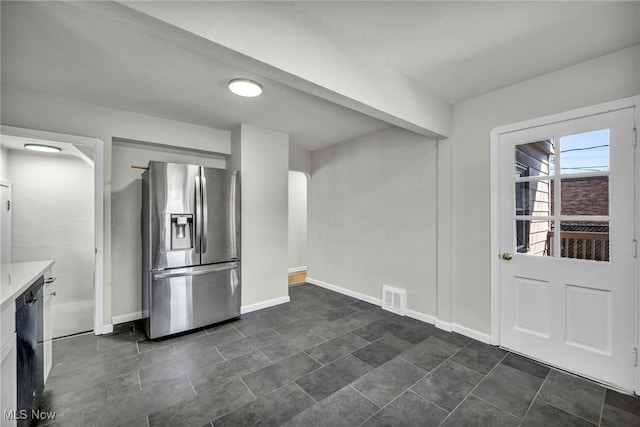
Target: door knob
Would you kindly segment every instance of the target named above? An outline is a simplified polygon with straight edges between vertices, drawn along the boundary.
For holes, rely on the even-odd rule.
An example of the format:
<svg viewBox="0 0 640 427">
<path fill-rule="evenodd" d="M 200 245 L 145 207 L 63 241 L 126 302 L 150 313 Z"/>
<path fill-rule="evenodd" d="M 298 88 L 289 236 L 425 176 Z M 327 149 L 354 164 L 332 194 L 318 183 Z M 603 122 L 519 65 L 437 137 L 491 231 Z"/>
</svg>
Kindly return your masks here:
<svg viewBox="0 0 640 427">
<path fill-rule="evenodd" d="M 508 252 L 504 252 L 502 255 L 502 257 L 503 259 L 508 261 L 512 259 L 512 254 Z"/>
</svg>

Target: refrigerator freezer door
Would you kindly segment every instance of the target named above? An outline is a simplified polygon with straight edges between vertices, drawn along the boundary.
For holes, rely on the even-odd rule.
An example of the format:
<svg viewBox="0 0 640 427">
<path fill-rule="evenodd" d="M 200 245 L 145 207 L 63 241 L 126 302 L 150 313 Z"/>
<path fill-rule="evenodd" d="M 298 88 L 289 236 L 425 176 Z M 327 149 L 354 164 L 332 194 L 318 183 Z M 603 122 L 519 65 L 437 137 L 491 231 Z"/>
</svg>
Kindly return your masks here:
<svg viewBox="0 0 640 427">
<path fill-rule="evenodd" d="M 203 229 L 202 236 L 202 264 L 216 263 L 239 259 L 240 249 L 240 190 L 239 175 L 237 171 L 211 168 L 202 168 L 202 182 L 203 216 L 202 225 Z"/>
<path fill-rule="evenodd" d="M 196 179 L 200 174 L 200 166 L 169 163 L 149 162 L 149 199 L 150 206 L 146 214 L 150 217 L 146 223 L 150 225 L 150 233 L 151 269 L 160 269 L 200 265 L 199 243 L 196 236 L 199 219 L 196 210 L 196 195 L 199 190 Z"/>
<path fill-rule="evenodd" d="M 239 262 L 226 263 L 188 268 L 184 268 L 151 273 L 151 310 L 149 338 L 156 338 L 189 330 L 226 320 L 240 315 L 240 309 Z"/>
</svg>

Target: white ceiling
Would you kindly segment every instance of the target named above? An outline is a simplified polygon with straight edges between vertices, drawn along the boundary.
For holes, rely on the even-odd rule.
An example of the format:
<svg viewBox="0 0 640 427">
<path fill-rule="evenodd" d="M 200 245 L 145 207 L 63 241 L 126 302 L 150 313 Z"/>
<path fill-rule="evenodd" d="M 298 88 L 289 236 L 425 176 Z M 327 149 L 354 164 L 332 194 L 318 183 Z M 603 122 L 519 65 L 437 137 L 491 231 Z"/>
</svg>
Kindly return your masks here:
<svg viewBox="0 0 640 427">
<path fill-rule="evenodd" d="M 75 157 L 80 159 L 92 167 L 94 166 L 93 155 L 93 149 L 85 150 L 89 152 L 86 154 L 71 143 L 67 143 L 22 137 L 13 135 L 1 134 L 0 137 L 0 146 L 7 148 L 9 150 L 24 151 L 28 151 L 24 146 L 27 144 L 35 144 L 52 146 L 61 149 L 60 153 L 46 153 L 29 151 L 34 155 L 49 156 L 68 156 Z"/>
<path fill-rule="evenodd" d="M 2 83 L 50 93 L 97 104 L 228 130 L 241 122 L 290 133 L 293 144 L 312 150 L 382 129 L 389 124 L 252 73 L 169 37 L 159 37 L 151 19 L 142 25 L 122 13 L 97 13 L 90 7 L 71 3 L 2 1 Z M 369 57 L 402 73 L 419 85 L 453 103 L 640 43 L 640 2 L 287 2 L 274 5 L 317 30 L 326 31 L 341 43 L 346 43 Z M 261 97 L 250 99 L 235 97 L 226 88 L 226 81 L 236 77 L 256 78 L 264 84 L 265 92 Z"/>
<path fill-rule="evenodd" d="M 311 151 L 341 141 L 386 128 L 390 125 L 252 73 L 185 47 L 175 41 L 155 37 L 153 32 L 129 21 L 91 12 L 89 8 L 51 2 L 28 3 L 2 1 L 2 83 L 68 97 L 91 103 L 228 130 L 240 122 L 290 133 L 293 143 Z M 263 83 L 264 94 L 256 98 L 242 98 L 232 94 L 226 87 L 227 81 L 237 77 L 255 78 Z"/>
<path fill-rule="evenodd" d="M 451 103 L 456 103 L 493 90 L 526 80 L 640 43 L 640 2 L 550 1 L 473 2 L 403 1 L 363 2 L 359 1 L 327 2 L 285 2 L 291 8 L 373 59 L 392 67 Z"/>
</svg>

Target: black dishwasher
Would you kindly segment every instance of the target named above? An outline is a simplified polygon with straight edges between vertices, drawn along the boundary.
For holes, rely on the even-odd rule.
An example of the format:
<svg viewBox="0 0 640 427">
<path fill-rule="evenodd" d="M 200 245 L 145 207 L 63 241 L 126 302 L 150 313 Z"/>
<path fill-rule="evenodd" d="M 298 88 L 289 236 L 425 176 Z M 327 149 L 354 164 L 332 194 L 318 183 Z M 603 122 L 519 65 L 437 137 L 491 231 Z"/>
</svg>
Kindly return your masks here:
<svg viewBox="0 0 640 427">
<path fill-rule="evenodd" d="M 33 411 L 37 411 L 44 386 L 43 363 L 43 291 L 44 277 L 42 276 L 21 295 L 16 301 L 17 366 L 17 426 L 30 426 L 33 421 Z"/>
</svg>

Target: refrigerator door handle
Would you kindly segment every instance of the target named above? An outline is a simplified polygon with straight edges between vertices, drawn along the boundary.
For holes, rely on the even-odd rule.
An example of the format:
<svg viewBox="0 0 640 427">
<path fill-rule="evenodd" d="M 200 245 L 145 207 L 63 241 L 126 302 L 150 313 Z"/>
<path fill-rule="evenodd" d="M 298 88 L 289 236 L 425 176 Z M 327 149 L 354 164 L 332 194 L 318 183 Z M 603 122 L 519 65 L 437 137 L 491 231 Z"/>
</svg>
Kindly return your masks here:
<svg viewBox="0 0 640 427">
<path fill-rule="evenodd" d="M 229 216 L 230 218 L 229 225 L 230 229 L 231 251 L 231 259 L 238 259 L 237 248 L 237 226 L 236 221 L 237 187 L 238 175 L 237 171 L 233 171 L 232 176 L 230 190 L 230 201 L 229 206 L 231 211 Z"/>
<path fill-rule="evenodd" d="M 153 273 L 153 280 L 162 279 L 174 277 L 185 276 L 194 276 L 223 272 L 235 269 L 237 268 L 237 263 L 227 263 L 214 268 L 206 267 L 179 269 L 169 270 L 171 271 Z"/>
<path fill-rule="evenodd" d="M 202 204 L 201 179 L 198 175 L 195 178 L 195 243 L 195 252 L 200 255 L 201 251 L 201 225 L 200 223 L 202 219 Z"/>
<path fill-rule="evenodd" d="M 202 190 L 202 240 L 201 251 L 203 254 L 207 252 L 207 242 L 208 220 L 208 209 L 207 192 L 207 188 L 206 177 L 202 176 L 201 180 Z"/>
</svg>

